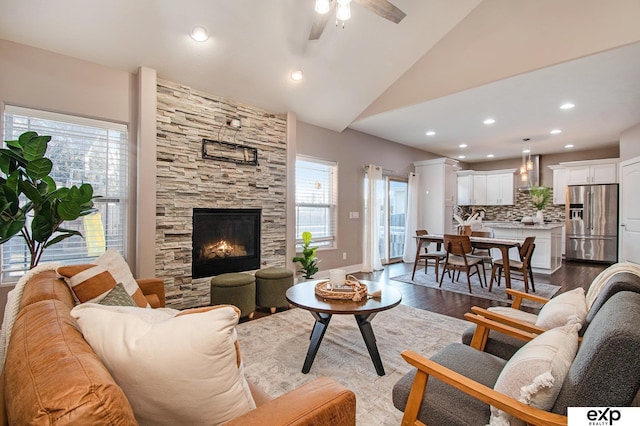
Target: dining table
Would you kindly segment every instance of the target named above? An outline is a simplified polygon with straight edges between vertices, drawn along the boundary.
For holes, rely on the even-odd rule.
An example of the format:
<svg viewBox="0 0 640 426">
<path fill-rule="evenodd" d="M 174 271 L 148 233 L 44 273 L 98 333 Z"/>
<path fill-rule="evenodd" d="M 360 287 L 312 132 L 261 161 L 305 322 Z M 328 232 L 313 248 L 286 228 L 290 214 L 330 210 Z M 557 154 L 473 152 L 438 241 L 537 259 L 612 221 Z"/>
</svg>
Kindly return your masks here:
<svg viewBox="0 0 640 426">
<path fill-rule="evenodd" d="M 500 249 L 503 261 L 503 267 L 505 279 L 505 286 L 509 289 L 511 288 L 509 259 L 509 250 L 512 248 L 519 248 L 523 242 L 523 240 L 513 239 L 508 239 L 484 237 L 479 237 L 469 236 L 472 247 L 480 249 Z M 426 234 L 428 235 L 414 236 L 417 241 L 416 259 L 418 259 L 424 243 L 437 243 L 437 250 L 440 250 L 444 239 L 444 235 L 438 234 Z M 508 296 L 509 300 L 511 297 L 509 294 Z"/>
</svg>

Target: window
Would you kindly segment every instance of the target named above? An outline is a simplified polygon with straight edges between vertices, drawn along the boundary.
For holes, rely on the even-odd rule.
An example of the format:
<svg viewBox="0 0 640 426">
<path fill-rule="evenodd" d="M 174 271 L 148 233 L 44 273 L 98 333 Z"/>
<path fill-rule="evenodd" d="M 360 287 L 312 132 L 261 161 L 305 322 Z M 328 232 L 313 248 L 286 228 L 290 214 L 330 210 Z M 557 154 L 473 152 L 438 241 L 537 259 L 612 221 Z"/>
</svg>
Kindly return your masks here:
<svg viewBox="0 0 640 426">
<path fill-rule="evenodd" d="M 46 249 L 40 262 L 84 263 L 90 261 L 103 253 L 106 248 L 113 248 L 125 255 L 127 220 L 128 133 L 126 125 L 10 106 L 6 106 L 4 118 L 4 140 L 14 140 L 27 131 L 34 131 L 41 135 L 52 135 L 46 155 L 53 163 L 52 177 L 57 185 L 66 187 L 88 183 L 93 186 L 94 194 L 102 197 L 94 200 L 98 213 L 62 224 L 64 228 L 78 230 L 84 236 L 69 238 Z M 2 282 L 16 281 L 29 267 L 30 256 L 24 240 L 19 235 L 0 246 Z"/>
<path fill-rule="evenodd" d="M 336 206 L 337 194 L 337 163 L 301 157 L 296 159 L 296 193 L 295 197 L 296 209 L 296 233 L 297 245 L 302 243 L 301 236 L 304 231 L 311 231 L 313 238 L 313 246 L 332 249 L 335 245 L 337 222 L 337 210 Z"/>
</svg>

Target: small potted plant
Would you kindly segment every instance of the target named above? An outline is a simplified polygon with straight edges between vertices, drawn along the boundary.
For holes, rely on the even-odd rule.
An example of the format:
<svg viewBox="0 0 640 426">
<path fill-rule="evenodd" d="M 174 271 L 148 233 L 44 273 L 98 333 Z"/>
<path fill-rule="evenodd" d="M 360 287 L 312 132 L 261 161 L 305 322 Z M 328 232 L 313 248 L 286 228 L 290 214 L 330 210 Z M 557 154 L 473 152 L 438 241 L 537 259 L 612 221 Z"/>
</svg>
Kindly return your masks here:
<svg viewBox="0 0 640 426">
<path fill-rule="evenodd" d="M 305 279 L 311 279 L 315 273 L 319 270 L 317 266 L 318 260 L 316 256 L 317 247 L 309 247 L 313 236 L 310 232 L 306 231 L 302 233 L 303 249 L 300 256 L 293 257 L 293 262 L 299 262 L 301 266 L 299 272 L 303 273 L 302 277 Z"/>
<path fill-rule="evenodd" d="M 543 211 L 547 205 L 551 198 L 551 188 L 547 187 L 541 186 L 532 188 L 529 193 L 533 204 L 537 211 L 536 216 L 536 221 L 541 224 L 544 223 Z"/>
</svg>

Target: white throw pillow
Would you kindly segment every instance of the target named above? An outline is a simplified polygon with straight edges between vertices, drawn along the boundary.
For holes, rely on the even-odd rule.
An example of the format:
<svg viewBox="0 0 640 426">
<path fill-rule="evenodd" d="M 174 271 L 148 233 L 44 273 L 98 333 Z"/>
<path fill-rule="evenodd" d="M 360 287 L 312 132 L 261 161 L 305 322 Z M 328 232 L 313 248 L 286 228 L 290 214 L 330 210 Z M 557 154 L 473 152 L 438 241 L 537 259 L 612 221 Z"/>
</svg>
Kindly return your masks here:
<svg viewBox="0 0 640 426">
<path fill-rule="evenodd" d="M 529 342 L 516 352 L 503 369 L 494 386 L 495 390 L 529 405 L 545 410 L 552 409 L 564 380 L 576 355 L 578 346 L 578 324 L 570 324 L 565 326 L 552 329 L 545 332 Z M 491 407 L 490 425 L 519 425 L 524 423 L 499 409 Z"/>
<path fill-rule="evenodd" d="M 538 314 L 538 318 L 535 323 L 538 326 L 545 329 L 550 329 L 562 326 L 568 324 L 576 323 L 582 325 L 585 321 L 587 314 L 587 308 L 585 292 L 581 287 L 561 294 L 551 299 L 543 306 Z"/>
<path fill-rule="evenodd" d="M 226 306 L 175 313 L 170 310 L 159 310 L 134 307 L 109 306 L 87 303 L 75 307 L 70 313 L 77 320 L 84 337 L 103 362 L 127 397 L 132 407 L 137 420 L 142 425 L 174 425 L 178 424 L 201 425 L 219 424 L 241 415 L 254 408 L 255 404 L 244 376 L 243 366 L 237 348 L 236 324 L 240 315 L 234 307 Z"/>
<path fill-rule="evenodd" d="M 91 302 L 98 303 L 104 298 L 120 283 L 138 306 L 151 308 L 132 274 L 128 265 L 122 256 L 115 249 L 109 249 L 91 264 L 68 265 L 57 267 L 57 275 L 64 279 L 71 290 L 76 301 L 80 303 Z"/>
<path fill-rule="evenodd" d="M 537 320 L 537 315 L 517 309 L 509 307 L 497 306 L 487 308 L 489 311 L 504 315 L 514 319 L 532 324 L 535 324 Z"/>
</svg>

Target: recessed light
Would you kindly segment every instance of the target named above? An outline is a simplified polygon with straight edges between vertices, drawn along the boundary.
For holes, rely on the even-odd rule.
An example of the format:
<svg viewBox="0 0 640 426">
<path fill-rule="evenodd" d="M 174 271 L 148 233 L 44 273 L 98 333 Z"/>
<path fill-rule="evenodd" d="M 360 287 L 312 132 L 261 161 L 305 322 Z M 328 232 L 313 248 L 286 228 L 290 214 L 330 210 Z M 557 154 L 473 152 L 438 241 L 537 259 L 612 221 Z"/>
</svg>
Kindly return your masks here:
<svg viewBox="0 0 640 426">
<path fill-rule="evenodd" d="M 487 154 L 486 157 L 489 158 L 494 158 L 494 154 Z"/>
<path fill-rule="evenodd" d="M 203 42 L 207 40 L 208 38 L 208 34 L 207 30 L 204 26 L 198 25 L 197 25 L 192 28 L 191 33 L 190 35 L 192 39 L 199 42 Z"/>
<path fill-rule="evenodd" d="M 576 106 L 572 103 L 568 102 L 563 104 L 560 106 L 561 109 L 566 110 L 574 108 Z"/>
<path fill-rule="evenodd" d="M 488 118 L 482 122 L 486 125 L 490 125 L 495 123 L 495 119 L 491 118 Z"/>
<path fill-rule="evenodd" d="M 550 134 L 558 134 L 562 133 L 562 130 L 558 129 L 554 129 L 550 131 Z"/>
<path fill-rule="evenodd" d="M 469 145 L 465 144 L 461 144 L 460 143 L 459 148 L 465 148 Z"/>
<path fill-rule="evenodd" d="M 431 131 L 427 131 L 426 134 L 427 136 L 431 136 L 435 135 L 435 131 L 429 130 Z"/>
<path fill-rule="evenodd" d="M 575 146 L 572 144 L 568 144 L 563 147 L 568 149 L 570 148 L 572 148 Z"/>
<path fill-rule="evenodd" d="M 458 157 L 459 159 L 463 159 L 466 158 L 465 155 L 459 155 Z"/>
<path fill-rule="evenodd" d="M 296 81 L 300 81 L 303 77 L 303 71 L 301 70 L 295 70 L 293 71 L 292 71 L 290 76 L 292 80 Z"/>
</svg>

